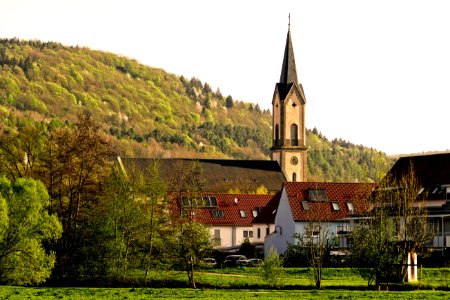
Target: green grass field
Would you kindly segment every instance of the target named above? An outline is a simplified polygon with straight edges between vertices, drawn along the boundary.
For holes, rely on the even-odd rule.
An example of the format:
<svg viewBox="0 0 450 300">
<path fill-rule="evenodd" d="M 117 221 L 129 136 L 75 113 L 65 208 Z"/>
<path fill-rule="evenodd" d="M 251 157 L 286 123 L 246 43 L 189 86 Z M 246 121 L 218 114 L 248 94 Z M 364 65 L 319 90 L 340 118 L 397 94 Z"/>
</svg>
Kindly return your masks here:
<svg viewBox="0 0 450 300">
<path fill-rule="evenodd" d="M 450 281 L 450 271 L 446 269 L 424 269 L 422 282 L 423 287 L 420 291 L 418 283 L 401 287 L 411 289 L 407 291 L 396 291 L 392 289 L 379 291 L 367 288 L 367 283 L 350 269 L 325 269 L 323 275 L 323 290 L 314 290 L 309 269 L 286 269 L 277 289 L 269 289 L 258 275 L 258 270 L 253 268 L 237 268 L 239 269 L 207 270 L 197 273 L 198 289 L 186 288 L 187 280 L 185 273 L 178 271 L 159 271 L 151 274 L 151 283 L 162 287 L 158 288 L 80 288 L 68 287 L 64 288 L 36 287 L 20 287 L 4 286 L 0 287 L 0 299 L 159 299 L 237 299 L 321 299 L 450 299 L 450 293 L 443 290 L 448 288 Z M 129 275 L 137 278 L 141 275 L 138 271 Z"/>
</svg>

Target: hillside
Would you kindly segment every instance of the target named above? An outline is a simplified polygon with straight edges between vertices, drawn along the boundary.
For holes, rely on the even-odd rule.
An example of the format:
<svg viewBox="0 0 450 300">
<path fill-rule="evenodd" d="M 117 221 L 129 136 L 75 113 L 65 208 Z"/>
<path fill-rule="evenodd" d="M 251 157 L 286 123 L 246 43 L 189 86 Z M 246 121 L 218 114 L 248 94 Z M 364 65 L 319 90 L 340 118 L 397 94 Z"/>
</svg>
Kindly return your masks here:
<svg viewBox="0 0 450 300">
<path fill-rule="evenodd" d="M 188 79 L 167 73 L 163 70 L 145 66 L 133 60 L 110 53 L 75 47 L 67 47 L 57 43 L 34 41 L 20 41 L 16 39 L 2 39 L 0 43 L 0 116 L 2 131 L 6 134 L 33 123 L 47 123 L 52 122 L 53 126 L 65 126 L 76 121 L 78 113 L 88 109 L 104 131 L 111 135 L 111 140 L 118 154 L 123 156 L 144 157 L 175 157 L 269 159 L 271 143 L 271 114 L 269 110 L 262 111 L 258 105 L 235 100 L 229 95 L 225 97 L 219 90 L 213 91 L 208 83 L 203 83 L 197 78 Z M 328 141 L 317 129 L 307 131 L 309 180 L 334 181 L 373 181 L 386 172 L 392 161 L 382 152 L 340 140 Z"/>
</svg>

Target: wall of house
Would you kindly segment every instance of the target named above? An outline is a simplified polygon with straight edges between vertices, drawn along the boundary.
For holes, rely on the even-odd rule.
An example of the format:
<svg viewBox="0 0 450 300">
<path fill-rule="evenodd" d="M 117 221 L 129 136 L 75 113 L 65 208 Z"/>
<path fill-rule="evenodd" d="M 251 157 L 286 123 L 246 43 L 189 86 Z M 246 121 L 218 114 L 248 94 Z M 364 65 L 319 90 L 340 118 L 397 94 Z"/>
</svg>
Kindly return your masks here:
<svg viewBox="0 0 450 300">
<path fill-rule="evenodd" d="M 295 226 L 293 218 L 285 189 L 283 189 L 280 200 L 279 205 L 277 209 L 274 228 L 278 232 L 273 232 L 266 237 L 264 247 L 265 251 L 265 255 L 267 255 L 272 247 L 276 248 L 278 254 L 281 254 L 285 252 L 287 248 L 287 242 L 291 243 L 295 240 L 293 239 Z"/>
<path fill-rule="evenodd" d="M 310 226 L 321 226 L 323 229 L 328 231 L 327 238 L 337 238 L 336 242 L 336 247 L 343 248 L 348 247 L 348 242 L 347 235 L 342 233 L 342 230 L 350 227 L 350 222 L 346 221 L 340 221 L 336 222 L 295 222 L 295 232 L 301 235 L 306 233 L 306 228 Z"/>
<path fill-rule="evenodd" d="M 255 232 L 254 228 L 251 226 L 211 226 L 210 229 L 211 237 L 213 244 L 216 248 L 223 248 L 236 246 L 240 246 L 245 240 L 244 235 L 244 231 L 249 232 L 253 232 L 253 238 L 249 238 L 250 242 L 254 242 Z M 220 230 L 220 245 L 215 239 L 215 230 Z"/>
<path fill-rule="evenodd" d="M 264 243 L 265 241 L 266 236 L 271 233 L 274 231 L 275 225 L 273 224 L 255 224 L 253 225 L 254 231 L 254 235 L 253 242 L 256 243 Z M 260 233 L 260 234 L 259 238 L 258 236 L 258 229 Z M 268 230 L 268 234 L 267 233 Z"/>
</svg>

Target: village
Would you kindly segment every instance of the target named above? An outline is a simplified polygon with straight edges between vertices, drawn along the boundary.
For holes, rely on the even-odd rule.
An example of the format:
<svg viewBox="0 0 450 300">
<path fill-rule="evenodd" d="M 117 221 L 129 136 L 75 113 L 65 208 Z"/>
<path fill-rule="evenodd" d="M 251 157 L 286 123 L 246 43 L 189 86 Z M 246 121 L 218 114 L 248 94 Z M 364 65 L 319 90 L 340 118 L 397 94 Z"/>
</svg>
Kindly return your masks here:
<svg viewBox="0 0 450 300">
<path fill-rule="evenodd" d="M 377 11 L 397 22 L 393 7 L 385 4 L 363 7 L 361 17 L 354 13 L 338 18 L 351 31 L 350 38 L 358 42 L 342 53 L 338 48 L 345 44 L 328 19 L 339 11 L 320 7 L 302 14 L 308 27 L 292 26 L 289 12 L 286 37 L 274 42 L 276 10 L 285 12 L 281 5 L 262 3 L 268 14 L 250 27 L 248 13 L 227 2 L 219 6 L 179 1 L 145 4 L 128 3 L 119 9 L 108 4 L 84 3 L 92 8 L 92 24 L 83 19 L 70 22 L 90 31 L 99 24 L 106 7 L 116 14 L 113 21 L 127 36 L 138 33 L 127 41 L 115 28 L 113 39 L 102 32 L 102 39 L 118 41 L 123 48 L 93 51 L 87 46 L 4 36 L 0 40 L 0 299 L 42 298 L 97 299 L 199 298 L 210 299 L 339 299 L 348 298 L 425 299 L 448 298 L 450 286 L 450 151 L 429 140 L 446 140 L 442 137 L 424 137 L 425 131 L 443 126 L 429 121 L 429 107 L 441 113 L 435 119 L 445 119 L 445 109 L 435 109 L 435 102 L 446 98 L 444 89 L 425 88 L 430 95 L 417 88 L 417 100 L 410 91 L 418 83 L 401 81 L 413 63 L 391 78 L 404 57 L 370 55 L 368 49 L 396 50 L 398 36 L 405 37 L 408 28 L 415 35 L 416 18 L 407 26 L 387 29 L 400 32 L 390 41 L 377 39 L 380 25 L 377 17 L 361 32 L 357 25 Z M 135 46 L 137 42 L 147 45 L 140 50 L 147 56 L 171 67 L 192 63 L 192 68 L 217 74 L 230 73 L 241 89 L 255 94 L 256 104 L 228 95 L 195 77 L 184 77 L 110 51 Z M 303 52 L 295 52 L 293 37 L 297 30 L 315 43 Z M 257 99 L 267 85 L 254 73 L 270 73 L 277 79 L 269 85 L 273 93 Z M 317 129 L 316 124 L 342 125 L 329 139 Z M 14 16 L 34 5 L 30 0 L 15 6 L 11 0 L 9 15 Z M 358 140 L 342 140 L 341 131 L 358 132 Z M 264 47 L 276 49 L 285 50 L 277 56 L 260 51 Z M 269 71 L 271 62 L 281 63 L 281 73 Z M 86 16 L 87 8 L 74 9 L 73 15 Z M 340 62 L 328 74 L 329 59 Z M 297 65 L 294 52 L 308 58 Z M 420 117 L 413 114 L 411 107 L 424 109 Z M 348 12 L 356 3 L 338 4 Z M 226 71 L 223 64 L 235 60 L 236 64 Z M 425 71 L 428 78 L 446 77 Z M 330 22 L 322 32 L 320 19 Z M 379 73 L 372 63 L 378 61 L 383 72 Z M 152 51 L 162 45 L 164 56 Z M 49 10 L 56 5 L 50 2 L 42 6 Z M 418 123 L 433 123 L 418 130 Z M 390 146 L 390 153 L 375 149 Z M 315 85 L 314 93 L 307 92 L 310 85 Z M 290 3 L 299 10 L 304 4 Z M 423 7 L 413 6 L 421 15 Z M 299 81 L 306 69 L 309 75 Z M 245 9 L 256 10 L 253 3 Z M 253 58 L 258 64 L 246 64 Z M 334 82 L 340 75 L 346 80 Z M 246 32 L 241 40 L 236 34 Z M 321 118 L 323 123 L 309 122 Z M 397 148 L 392 143 L 406 144 Z"/>
</svg>

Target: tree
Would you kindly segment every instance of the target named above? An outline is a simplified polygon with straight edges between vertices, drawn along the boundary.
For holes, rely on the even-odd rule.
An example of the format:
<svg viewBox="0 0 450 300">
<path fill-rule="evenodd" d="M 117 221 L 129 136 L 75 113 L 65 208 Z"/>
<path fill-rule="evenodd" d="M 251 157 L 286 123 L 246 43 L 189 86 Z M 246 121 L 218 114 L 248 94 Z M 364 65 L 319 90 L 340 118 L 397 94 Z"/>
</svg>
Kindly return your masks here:
<svg viewBox="0 0 450 300">
<path fill-rule="evenodd" d="M 188 276 L 189 284 L 191 288 L 196 288 L 195 277 L 195 269 L 199 266 L 201 259 L 212 249 L 210 240 L 211 238 L 209 229 L 201 223 L 197 222 L 191 218 L 187 217 L 178 219 L 177 229 L 174 236 L 175 261 L 181 261 Z"/>
<path fill-rule="evenodd" d="M 48 241 L 55 240 L 61 236 L 62 227 L 56 216 L 48 214 L 46 209 L 49 204 L 49 196 L 43 184 L 37 180 L 21 178 L 11 182 L 3 175 L 0 180 L 0 282 L 4 284 L 14 284 L 23 285 L 43 283 L 50 275 L 55 262 L 55 255 L 46 251 L 43 244 Z"/>
<path fill-rule="evenodd" d="M 233 99 L 231 95 L 228 95 L 225 102 L 226 102 L 226 107 L 228 108 L 232 108 L 234 105 Z"/>
<path fill-rule="evenodd" d="M 351 260 L 357 270 L 370 286 L 373 282 L 377 285 L 383 282 L 404 282 L 407 275 L 407 258 L 409 253 L 421 251 L 431 239 L 432 234 L 428 228 L 425 205 L 416 199 L 420 188 L 412 165 L 406 173 L 398 177 L 386 176 L 380 183 L 378 187 L 372 194 L 370 201 L 373 208 L 369 213 L 366 219 L 362 220 L 354 229 L 352 233 Z"/>
<path fill-rule="evenodd" d="M 326 258 L 329 254 L 331 248 L 335 243 L 335 237 L 328 229 L 327 223 L 319 222 L 310 222 L 305 227 L 305 234 L 296 234 L 296 238 L 300 247 L 304 249 L 308 261 L 313 270 L 313 275 L 316 288 L 321 290 L 322 272 Z"/>
<path fill-rule="evenodd" d="M 63 226 L 63 236 L 55 246 L 57 257 L 57 264 L 55 268 L 55 276 L 59 279 L 65 278 L 81 280 L 95 277 L 100 267 L 94 257 L 100 253 L 97 248 L 101 242 L 97 237 L 99 218 L 103 216 L 99 202 L 102 191 L 102 187 L 110 171 L 111 163 L 110 157 L 114 154 L 108 141 L 88 112 L 79 115 L 79 121 L 72 127 L 61 128 L 50 131 L 42 166 L 41 177 L 47 187 L 51 200 L 49 208 L 51 212 L 56 212 Z"/>
<path fill-rule="evenodd" d="M 248 258 L 252 258 L 256 257 L 256 246 L 251 243 L 249 239 L 250 238 L 245 238 L 243 243 L 241 245 L 239 251 L 240 254 L 245 256 Z"/>
<path fill-rule="evenodd" d="M 178 161 L 174 168 L 173 176 L 169 180 L 169 188 L 172 192 L 172 200 L 179 202 L 173 207 L 180 207 L 182 210 L 173 212 L 171 221 L 174 226 L 174 230 L 172 242 L 172 247 L 174 251 L 174 263 L 181 262 L 188 276 L 190 287 L 196 288 L 195 279 L 195 269 L 199 264 L 200 260 L 211 250 L 211 238 L 209 229 L 205 226 L 195 220 L 196 210 L 198 209 L 196 200 L 199 199 L 204 182 L 202 175 L 202 168 L 198 161 Z"/>
<path fill-rule="evenodd" d="M 272 287 L 276 287 L 280 281 L 281 277 L 284 272 L 283 267 L 283 260 L 278 254 L 275 248 L 272 247 L 264 261 L 260 267 L 260 275 L 261 279 L 268 283 L 268 285 Z"/>
<path fill-rule="evenodd" d="M 46 138 L 43 131 L 35 126 L 27 126 L 19 129 L 17 134 L 2 134 L 0 137 L 0 170 L 7 174 L 12 180 L 23 177 L 37 178 L 38 176 L 37 172 L 42 163 L 41 159 L 45 149 L 45 142 Z"/>
</svg>

